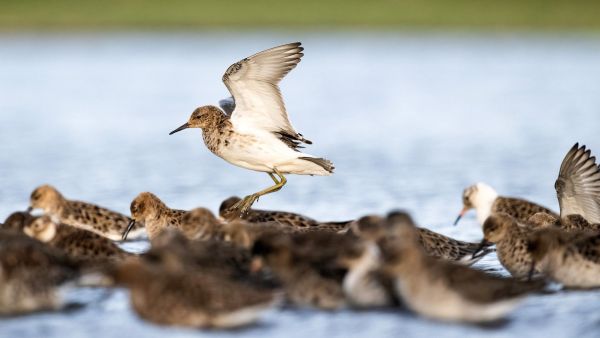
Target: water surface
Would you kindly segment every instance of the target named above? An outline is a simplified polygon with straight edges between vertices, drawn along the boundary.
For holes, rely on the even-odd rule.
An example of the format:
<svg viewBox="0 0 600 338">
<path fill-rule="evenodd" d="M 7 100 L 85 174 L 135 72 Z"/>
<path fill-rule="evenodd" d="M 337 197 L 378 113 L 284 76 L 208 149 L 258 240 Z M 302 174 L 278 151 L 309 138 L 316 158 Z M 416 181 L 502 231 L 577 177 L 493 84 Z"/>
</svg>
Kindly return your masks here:
<svg viewBox="0 0 600 338">
<path fill-rule="evenodd" d="M 315 143 L 305 151 L 331 159 L 338 169 L 333 177 L 288 177 L 288 185 L 276 194 L 262 198 L 256 207 L 301 212 L 322 220 L 343 220 L 397 208 L 408 209 L 420 224 L 456 238 L 477 241 L 482 233 L 471 213 L 458 228 L 450 226 L 461 206 L 461 190 L 476 181 L 486 181 L 503 194 L 527 198 L 558 209 L 553 185 L 563 156 L 577 140 L 600 154 L 600 38 L 591 36 L 509 35 L 456 35 L 408 33 L 343 34 L 339 33 L 263 34 L 186 33 L 116 34 L 0 35 L 0 218 L 27 206 L 28 196 L 35 186 L 46 183 L 57 186 L 67 197 L 95 202 L 125 213 L 131 200 L 141 191 L 152 191 L 173 208 L 208 207 L 216 211 L 223 198 L 257 192 L 271 183 L 267 175 L 233 167 L 205 150 L 198 129 L 169 136 L 168 132 L 182 124 L 196 106 L 215 103 L 229 94 L 220 80 L 225 69 L 235 61 L 263 49 L 299 39 L 304 42 L 306 57 L 281 85 L 293 126 Z M 205 335 L 210 336 L 362 337 L 415 336 L 542 336 L 593 337 L 600 328 L 600 292 L 561 292 L 554 295 L 529 297 L 499 328 L 485 328 L 437 323 L 394 312 L 363 312 L 273 311 L 256 328 L 222 333 L 157 327 L 139 320 L 131 310 L 124 290 L 106 294 L 81 289 L 68 297 L 91 302 L 85 309 L 68 314 L 56 313 L 0 320 L 0 335 L 13 337 L 60 336 L 113 336 L 136 335 L 148 337 Z M 489 256 L 479 266 L 500 268 L 494 256 Z M 128 247 L 141 250 L 143 243 Z"/>
</svg>

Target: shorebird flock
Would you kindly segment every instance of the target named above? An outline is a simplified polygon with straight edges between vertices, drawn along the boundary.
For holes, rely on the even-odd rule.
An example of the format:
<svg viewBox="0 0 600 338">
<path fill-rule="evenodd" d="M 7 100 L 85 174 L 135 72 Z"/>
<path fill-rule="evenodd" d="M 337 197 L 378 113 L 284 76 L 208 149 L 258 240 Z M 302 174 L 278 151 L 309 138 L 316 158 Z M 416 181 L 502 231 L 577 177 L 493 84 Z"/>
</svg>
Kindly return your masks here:
<svg viewBox="0 0 600 338">
<path fill-rule="evenodd" d="M 275 185 L 243 198 L 229 197 L 222 202 L 217 214 L 203 207 L 190 210 L 173 209 L 151 192 L 141 192 L 130 202 L 130 217 L 91 203 L 71 200 L 50 184 L 39 186 L 31 193 L 27 210 L 12 213 L 0 227 L 0 315 L 21 315 L 41 311 L 61 311 L 66 305 L 60 296 L 63 287 L 128 288 L 132 308 L 141 318 L 158 324 L 206 328 L 232 328 L 256 323 L 264 312 L 281 306 L 307 307 L 329 311 L 344 309 L 376 310 L 384 308 L 413 313 L 434 320 L 477 324 L 501 321 L 530 294 L 550 294 L 548 283 L 560 283 L 566 289 L 600 288 L 600 169 L 589 149 L 576 143 L 564 156 L 555 185 L 560 208 L 559 213 L 524 199 L 500 196 L 491 186 L 481 182 L 465 189 L 462 196 L 464 206 L 455 223 L 472 208 L 482 228 L 482 241 L 473 243 L 457 240 L 416 225 L 408 213 L 394 210 L 385 215 L 369 215 L 353 220 L 323 222 L 292 212 L 259 210 L 252 207 L 259 197 L 280 190 L 286 183 L 286 174 L 330 175 L 334 168 L 330 161 L 300 152 L 301 144 L 312 144 L 291 126 L 278 86 L 279 81 L 299 63 L 303 49 L 297 42 L 266 50 L 230 65 L 222 79 L 233 96 L 216 106 L 197 107 L 187 122 L 170 134 L 189 128 L 200 128 L 208 150 L 237 166 L 267 173 Z M 470 266 L 493 250 L 511 276 L 491 273 Z M 144 253 L 130 253 L 120 246 L 123 241 L 149 238 L 150 248 Z"/>
</svg>

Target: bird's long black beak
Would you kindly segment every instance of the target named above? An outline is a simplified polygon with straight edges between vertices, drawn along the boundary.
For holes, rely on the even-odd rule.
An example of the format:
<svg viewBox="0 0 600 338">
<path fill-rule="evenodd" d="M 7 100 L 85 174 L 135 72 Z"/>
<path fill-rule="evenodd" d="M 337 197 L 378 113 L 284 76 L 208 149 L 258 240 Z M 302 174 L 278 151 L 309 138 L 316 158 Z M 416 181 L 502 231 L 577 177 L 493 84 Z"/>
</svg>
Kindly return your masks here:
<svg viewBox="0 0 600 338">
<path fill-rule="evenodd" d="M 169 135 L 171 135 L 178 132 L 183 130 L 189 128 L 189 123 L 185 122 L 187 123 L 185 123 L 176 129 L 170 132 Z"/>
<path fill-rule="evenodd" d="M 531 281 L 532 281 L 534 273 L 535 267 L 535 260 L 532 260 L 530 269 L 528 275 L 528 279 L 526 280 Z"/>
<path fill-rule="evenodd" d="M 135 220 L 133 218 L 129 223 L 126 229 L 122 235 L 122 240 L 126 240 L 128 235 L 128 234 L 131 230 L 135 224 Z"/>
<path fill-rule="evenodd" d="M 493 243 L 488 242 L 487 240 L 483 239 L 480 243 L 480 244 L 473 253 L 472 255 L 472 259 L 475 259 L 479 257 L 478 253 L 479 254 L 485 248 L 492 245 Z"/>
<path fill-rule="evenodd" d="M 454 223 L 452 224 L 455 226 L 456 226 L 462 217 L 466 214 L 469 209 L 465 207 L 464 207 L 459 214 L 456 219 Z"/>
<path fill-rule="evenodd" d="M 26 210 L 26 212 L 30 214 L 33 210 L 33 207 L 29 206 Z"/>
</svg>

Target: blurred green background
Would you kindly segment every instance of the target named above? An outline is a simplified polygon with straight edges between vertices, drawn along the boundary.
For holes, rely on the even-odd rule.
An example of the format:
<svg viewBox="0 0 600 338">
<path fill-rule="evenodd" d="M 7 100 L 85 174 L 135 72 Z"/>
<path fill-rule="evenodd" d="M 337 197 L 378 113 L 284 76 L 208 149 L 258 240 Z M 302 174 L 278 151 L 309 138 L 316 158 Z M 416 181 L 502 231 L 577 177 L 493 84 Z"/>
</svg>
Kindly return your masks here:
<svg viewBox="0 0 600 338">
<path fill-rule="evenodd" d="M 421 29 L 425 28 L 442 29 L 532 30 L 589 30 L 600 31 L 600 0 L 406 0 L 402 1 L 386 0 L 369 1 L 365 0 L 298 0 L 294 1 L 276 0 L 233 0 L 211 1 L 177 0 L 114 0 L 92 1 L 62 0 L 0 0 L 0 30 L 87 29 L 174 29 L 201 28 L 229 29 L 244 28 L 295 28 L 312 29 L 335 28 L 381 29 L 394 28 Z"/>
</svg>

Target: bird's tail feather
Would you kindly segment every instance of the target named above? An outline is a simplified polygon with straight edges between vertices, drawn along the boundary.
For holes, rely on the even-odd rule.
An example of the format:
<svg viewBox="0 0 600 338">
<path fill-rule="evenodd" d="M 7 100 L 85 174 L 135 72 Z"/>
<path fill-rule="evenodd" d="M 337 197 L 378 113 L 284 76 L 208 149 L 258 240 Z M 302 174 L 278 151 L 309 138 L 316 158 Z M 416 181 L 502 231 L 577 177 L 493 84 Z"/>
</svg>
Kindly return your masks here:
<svg viewBox="0 0 600 338">
<path fill-rule="evenodd" d="M 299 159 L 309 161 L 318 165 L 328 172 L 333 173 L 335 168 L 332 162 L 328 160 L 323 158 L 307 157 L 299 157 Z"/>
</svg>

